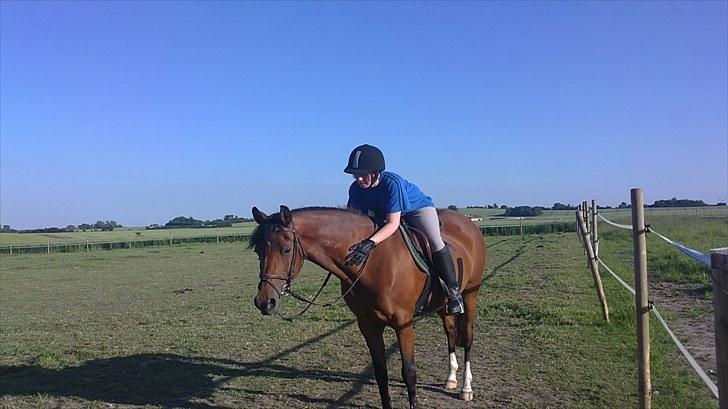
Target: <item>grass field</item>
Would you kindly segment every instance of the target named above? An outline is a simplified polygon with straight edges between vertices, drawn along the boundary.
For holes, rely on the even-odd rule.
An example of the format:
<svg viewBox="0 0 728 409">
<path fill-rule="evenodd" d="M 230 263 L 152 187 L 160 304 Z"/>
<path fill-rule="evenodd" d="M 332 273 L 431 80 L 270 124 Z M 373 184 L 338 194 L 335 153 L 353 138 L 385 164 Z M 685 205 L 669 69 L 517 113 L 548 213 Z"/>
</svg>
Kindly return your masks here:
<svg viewBox="0 0 728 409">
<path fill-rule="evenodd" d="M 251 302 L 256 290 L 258 261 L 240 242 L 118 250 L 103 252 L 0 256 L 0 407 L 37 408 L 175 407 L 206 408 L 268 407 L 273 408 L 378 408 L 379 400 L 366 347 L 351 314 L 343 303 L 331 309 L 315 309 L 292 323 L 260 315 Z M 418 395 L 423 408 L 621 408 L 637 406 L 634 319 L 634 301 L 614 279 L 604 277 L 604 286 L 610 304 L 612 323 L 603 323 L 590 274 L 575 233 L 488 238 L 488 265 L 479 300 L 473 363 L 475 401 L 466 404 L 441 388 L 447 372 L 447 348 L 438 319 L 426 318 L 416 323 L 417 343 Z M 718 405 L 660 328 L 652 327 L 653 408 L 714 408 Z M 658 230 L 700 250 L 728 242 L 728 231 L 720 223 L 699 227 L 693 240 L 691 227 Z M 399 356 L 391 329 L 384 334 L 389 358 L 390 387 L 396 407 L 406 407 L 406 391 L 401 381 Z M 628 253 L 616 232 L 611 240 L 603 240 L 602 250 L 625 278 L 629 278 Z M 325 274 L 307 263 L 295 289 L 304 294 L 314 294 Z M 304 306 L 286 297 L 283 313 L 295 313 Z M 321 298 L 332 301 L 338 293 L 338 283 L 330 283 Z"/>
<path fill-rule="evenodd" d="M 42 245 L 50 243 L 51 245 L 69 243 L 84 243 L 88 240 L 93 243 L 104 242 L 121 242 L 158 239 L 163 240 L 173 237 L 192 237 L 243 234 L 250 234 L 256 226 L 254 222 L 236 224 L 232 227 L 224 228 L 199 228 L 177 229 L 157 229 L 147 230 L 143 228 L 119 228 L 112 231 L 85 231 L 54 233 L 0 233 L 0 246 Z"/>
<path fill-rule="evenodd" d="M 245 223 L 237 223 L 232 228 L 173 229 L 147 230 L 143 228 L 120 228 L 113 231 L 97 231 L 57 233 L 0 233 L 0 248 L 12 246 L 45 245 L 59 245 L 77 243 L 84 244 L 88 241 L 92 243 L 131 242 L 149 240 L 167 240 L 171 238 L 208 237 L 250 234 L 256 225 L 253 221 Z M 504 217 L 505 209 L 465 208 L 459 210 L 461 213 L 481 217 L 482 221 L 475 222 L 480 227 L 531 225 L 540 224 L 573 222 L 575 218 L 574 211 L 569 210 L 559 211 L 546 210 L 541 216 L 521 218 Z M 695 208 L 668 208 L 646 209 L 646 216 L 692 219 L 699 220 L 703 219 L 711 220 L 728 218 L 728 208 L 711 206 Z M 607 209 L 602 211 L 605 216 L 625 222 L 629 221 L 631 209 Z"/>
</svg>

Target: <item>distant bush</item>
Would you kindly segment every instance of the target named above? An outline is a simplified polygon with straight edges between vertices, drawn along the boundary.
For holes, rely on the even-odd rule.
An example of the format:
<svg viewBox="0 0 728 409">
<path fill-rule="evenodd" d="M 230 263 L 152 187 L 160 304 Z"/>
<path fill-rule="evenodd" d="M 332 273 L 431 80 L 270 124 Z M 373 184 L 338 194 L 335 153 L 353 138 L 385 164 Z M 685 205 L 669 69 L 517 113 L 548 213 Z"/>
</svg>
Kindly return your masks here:
<svg viewBox="0 0 728 409">
<path fill-rule="evenodd" d="M 508 217 L 527 217 L 538 216 L 544 213 L 540 207 L 522 206 L 516 207 L 507 209 L 505 215 Z"/>
<path fill-rule="evenodd" d="M 191 217 L 178 216 L 174 218 L 165 224 L 164 227 L 169 228 L 194 228 L 203 227 L 204 223 L 203 221 L 195 219 Z"/>
<path fill-rule="evenodd" d="M 232 227 L 232 222 L 228 220 L 224 220 L 220 219 L 204 221 L 198 220 L 191 217 L 178 216 L 166 223 L 163 227 L 158 227 L 163 229 L 178 228 L 199 228 L 222 227 Z"/>
<path fill-rule="evenodd" d="M 552 210 L 574 210 L 577 208 L 576 207 L 570 204 L 563 204 L 558 202 L 553 204 Z"/>
<path fill-rule="evenodd" d="M 645 207 L 695 207 L 708 206 L 703 200 L 679 199 L 674 197 L 672 199 L 666 200 L 661 200 L 655 201 L 653 205 L 647 206 Z"/>
</svg>

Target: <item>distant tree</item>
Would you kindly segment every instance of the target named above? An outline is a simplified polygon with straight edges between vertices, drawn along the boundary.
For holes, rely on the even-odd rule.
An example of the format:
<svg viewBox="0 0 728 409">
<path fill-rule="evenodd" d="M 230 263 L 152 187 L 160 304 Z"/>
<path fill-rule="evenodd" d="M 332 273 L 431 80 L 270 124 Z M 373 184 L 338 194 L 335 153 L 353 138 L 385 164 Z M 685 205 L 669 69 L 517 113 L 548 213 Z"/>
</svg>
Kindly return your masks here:
<svg viewBox="0 0 728 409">
<path fill-rule="evenodd" d="M 94 229 L 94 226 L 86 223 L 84 223 L 79 225 L 78 224 L 78 229 L 84 231 L 85 233 L 85 231 Z"/>
<path fill-rule="evenodd" d="M 165 226 L 167 228 L 189 228 L 202 227 L 204 224 L 204 222 L 190 217 L 178 216 L 166 223 Z"/>
<path fill-rule="evenodd" d="M 507 209 L 505 215 L 508 217 L 527 217 L 538 216 L 544 213 L 540 207 L 522 206 L 516 207 Z"/>
<path fill-rule="evenodd" d="M 554 210 L 575 210 L 575 207 L 570 204 L 564 204 L 557 202 L 556 204 L 555 202 L 552 208 Z"/>
<path fill-rule="evenodd" d="M 726 203 L 724 202 L 719 202 L 714 206 L 726 206 Z"/>
<path fill-rule="evenodd" d="M 77 229 L 76 226 L 72 225 L 67 225 L 66 230 L 69 232 L 73 232 Z"/>
<path fill-rule="evenodd" d="M 97 221 L 93 226 L 94 229 L 97 229 L 103 231 L 112 231 L 115 229 L 113 228 L 122 227 L 114 221 Z"/>
<path fill-rule="evenodd" d="M 232 224 L 233 225 L 231 220 L 225 220 L 217 219 L 215 220 L 209 221 L 205 221 L 202 227 L 232 227 Z"/>
<path fill-rule="evenodd" d="M 630 205 L 625 202 L 621 202 L 619 206 L 617 207 L 620 209 L 631 208 L 631 205 Z"/>
<path fill-rule="evenodd" d="M 647 207 L 691 207 L 708 206 L 703 200 L 679 199 L 674 197 L 672 199 L 666 200 L 658 200 L 652 205 Z"/>
<path fill-rule="evenodd" d="M 448 210 L 457 211 L 458 209 L 459 208 L 455 205 L 449 205 L 448 208 Z"/>
<path fill-rule="evenodd" d="M 10 225 L 2 225 L 2 231 L 8 232 L 11 231 Z"/>
<path fill-rule="evenodd" d="M 507 209 L 509 208 L 505 205 L 501 205 L 500 208 L 501 209 Z"/>
</svg>

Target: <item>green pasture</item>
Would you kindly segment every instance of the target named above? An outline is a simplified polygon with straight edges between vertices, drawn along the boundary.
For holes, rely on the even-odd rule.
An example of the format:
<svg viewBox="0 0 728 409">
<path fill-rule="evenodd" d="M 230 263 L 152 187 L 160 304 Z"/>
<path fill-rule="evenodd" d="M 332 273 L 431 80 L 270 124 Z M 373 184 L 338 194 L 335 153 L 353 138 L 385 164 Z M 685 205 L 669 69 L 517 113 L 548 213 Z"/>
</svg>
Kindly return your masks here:
<svg viewBox="0 0 728 409">
<path fill-rule="evenodd" d="M 475 223 L 481 226 L 521 225 L 569 222 L 575 221 L 575 210 L 544 210 L 542 215 L 533 217 L 505 217 L 505 209 L 461 208 L 459 212 L 465 214 L 481 217 L 483 220 Z M 645 208 L 645 217 L 662 217 L 692 220 L 709 219 L 728 219 L 728 207 L 710 206 L 706 207 L 676 208 Z M 628 223 L 631 218 L 631 209 L 600 209 L 599 212 L 606 217 L 622 223 Z"/>
<path fill-rule="evenodd" d="M 0 246 L 14 245 L 12 246 L 29 245 L 84 243 L 88 242 L 95 243 L 122 242 L 150 240 L 167 240 L 172 238 L 208 237 L 244 234 L 250 234 L 256 226 L 255 222 L 237 223 L 233 227 L 221 228 L 197 228 L 175 229 L 153 229 L 149 230 L 142 228 L 121 228 L 110 231 L 85 231 L 54 233 L 0 233 Z"/>
<path fill-rule="evenodd" d="M 57 245 L 95 243 L 132 243 L 136 241 L 163 240 L 186 238 L 243 235 L 250 234 L 255 227 L 255 222 L 236 223 L 233 227 L 225 228 L 156 229 L 150 231 L 143 228 L 120 228 L 113 231 L 82 231 L 63 233 L 0 233 L 0 249 L 8 246 Z M 482 218 L 474 223 L 480 227 L 485 227 L 556 224 L 575 221 L 575 211 L 565 210 L 556 211 L 546 210 L 541 216 L 520 218 L 514 217 L 504 217 L 505 209 L 463 208 L 458 212 Z M 691 220 L 703 220 L 728 219 L 728 208 L 711 206 L 694 208 L 668 208 L 646 209 L 647 218 L 651 215 L 672 218 L 676 217 Z M 613 218 L 617 221 L 629 223 L 631 209 L 607 209 L 599 211 L 609 218 Z"/>
<path fill-rule="evenodd" d="M 645 213 L 645 223 L 657 232 L 688 247 L 707 255 L 715 248 L 728 247 L 728 217 L 700 218 L 683 214 L 676 215 L 656 213 Z M 710 292 L 711 281 L 708 268 L 681 253 L 655 234 L 647 233 L 647 270 L 652 273 L 655 279 L 662 281 L 695 283 L 705 285 Z M 633 265 L 632 252 L 632 230 L 618 229 L 600 221 L 599 226 L 600 251 L 599 256 L 610 267 L 629 272 Z M 613 218 L 609 215 L 605 215 L 608 219 L 624 224 L 630 224 L 630 216 L 620 215 Z"/>
<path fill-rule="evenodd" d="M 58 253 L 31 255 L 0 256 L 0 408 L 84 408 L 133 407 L 237 408 L 246 407 L 293 408 L 378 408 L 379 398 L 366 347 L 351 314 L 343 303 L 327 309 L 315 308 L 293 323 L 259 315 L 252 302 L 257 287 L 258 259 L 241 242 L 138 248 L 99 252 Z M 611 323 L 603 323 L 592 281 L 576 233 L 488 238 L 488 264 L 479 300 L 472 365 L 475 400 L 466 404 L 440 387 L 447 374 L 447 350 L 439 319 L 429 317 L 416 321 L 419 402 L 423 408 L 624 408 L 637 406 L 634 303 L 630 294 L 608 275 L 602 279 L 611 310 Z M 653 408 L 716 408 L 716 402 L 659 326 L 652 327 Z M 724 222 L 692 228 L 693 219 L 657 230 L 702 251 L 728 241 Z M 632 276 L 627 261 L 632 244 L 604 227 L 602 249 L 625 280 Z M 395 408 L 406 406 L 406 391 L 401 381 L 399 356 L 393 331 L 387 330 L 385 338 L 389 365 L 390 387 Z M 308 262 L 295 286 L 298 293 L 313 295 L 326 274 Z M 295 314 L 304 306 L 288 296 L 284 301 L 284 314 Z M 320 298 L 332 301 L 339 292 L 338 283 L 331 282 Z"/>
</svg>

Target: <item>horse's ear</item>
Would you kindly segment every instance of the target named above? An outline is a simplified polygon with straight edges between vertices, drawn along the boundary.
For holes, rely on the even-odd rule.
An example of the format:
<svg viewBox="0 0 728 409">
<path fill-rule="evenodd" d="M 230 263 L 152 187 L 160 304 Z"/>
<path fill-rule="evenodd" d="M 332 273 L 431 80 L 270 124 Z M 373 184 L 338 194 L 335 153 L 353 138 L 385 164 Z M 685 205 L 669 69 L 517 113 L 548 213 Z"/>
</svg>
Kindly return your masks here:
<svg viewBox="0 0 728 409">
<path fill-rule="evenodd" d="M 290 210 L 287 206 L 281 204 L 280 209 L 280 216 L 281 222 L 284 226 L 288 226 L 291 224 L 292 220 L 292 216 Z"/>
<path fill-rule="evenodd" d="M 255 221 L 259 224 L 263 224 L 267 219 L 268 217 L 265 213 L 261 212 L 258 208 L 254 206 L 252 209 L 252 213 Z"/>
</svg>

